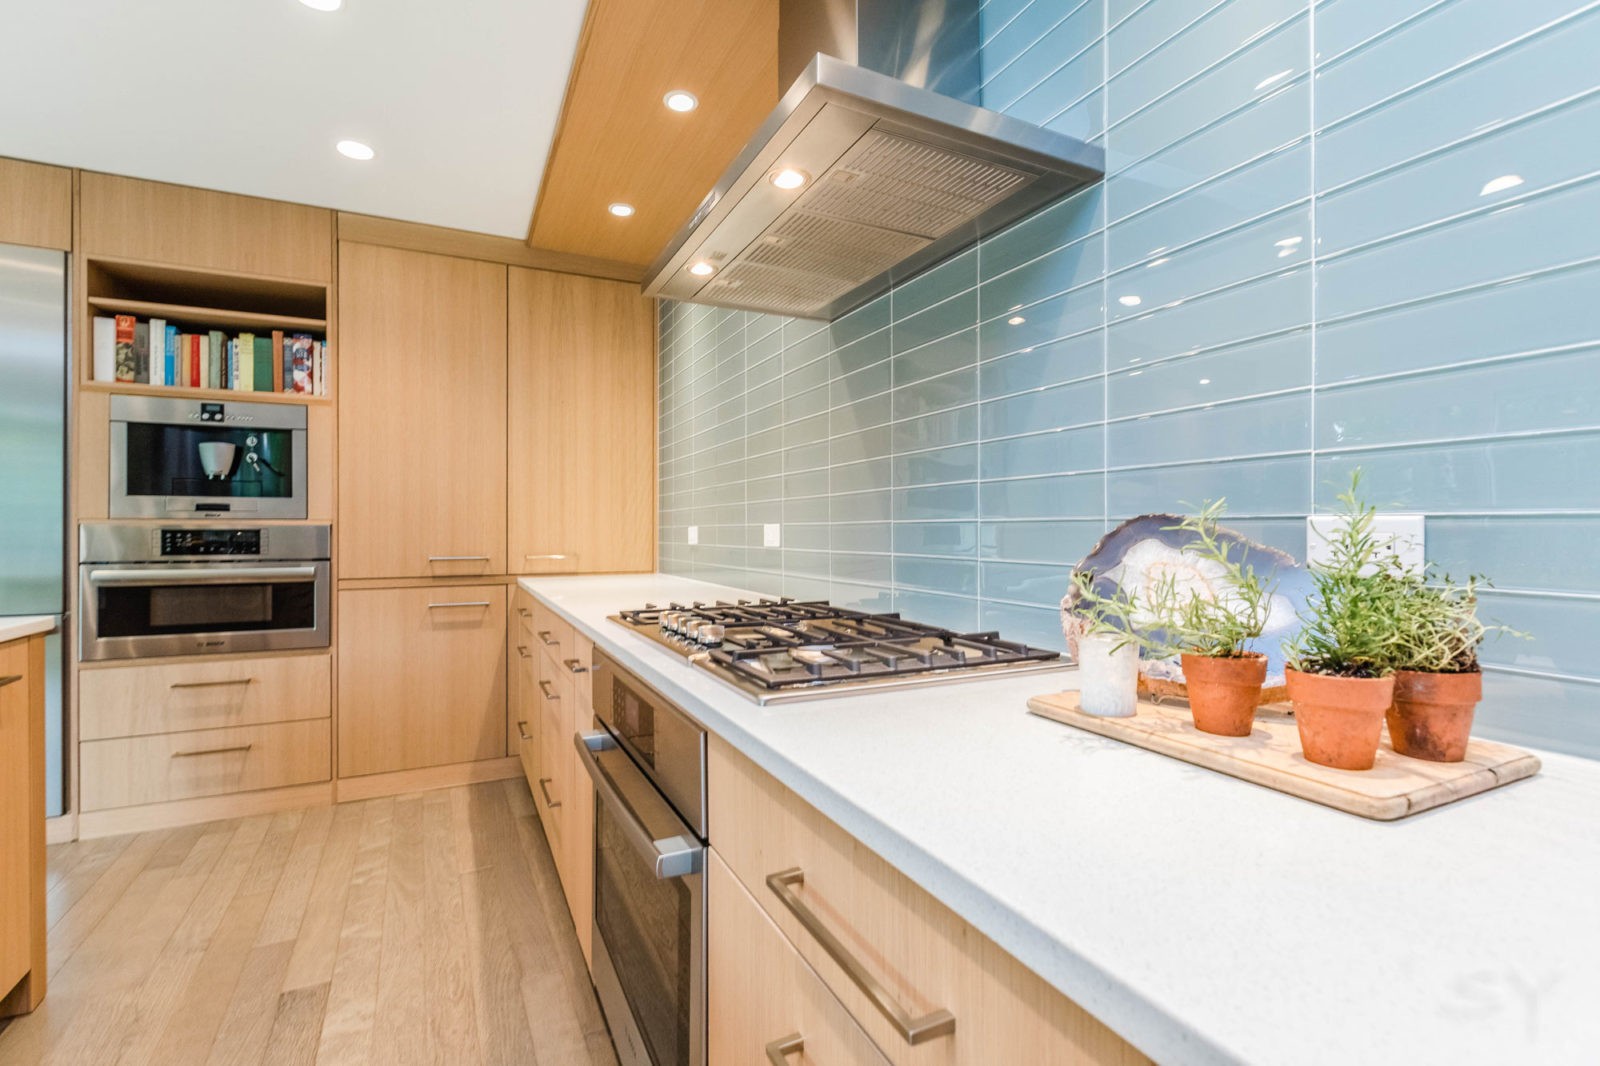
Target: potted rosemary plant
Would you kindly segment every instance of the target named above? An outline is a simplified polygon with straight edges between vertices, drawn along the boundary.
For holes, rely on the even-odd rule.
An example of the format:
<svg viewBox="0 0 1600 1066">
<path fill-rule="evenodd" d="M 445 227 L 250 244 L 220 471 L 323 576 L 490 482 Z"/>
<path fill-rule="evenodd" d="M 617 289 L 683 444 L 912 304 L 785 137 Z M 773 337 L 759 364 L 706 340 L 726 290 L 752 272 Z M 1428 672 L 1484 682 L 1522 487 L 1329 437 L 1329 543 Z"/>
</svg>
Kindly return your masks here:
<svg viewBox="0 0 1600 1066">
<path fill-rule="evenodd" d="M 1394 692 L 1394 672 L 1404 604 L 1409 590 L 1384 559 L 1389 544 L 1374 532 L 1375 509 L 1359 500 L 1360 471 L 1355 472 L 1349 490 L 1339 496 L 1345 520 L 1328 539 L 1328 562 L 1311 565 L 1314 590 L 1301 616 L 1302 630 L 1284 647 L 1288 658 L 1286 677 L 1304 755 L 1309 761 L 1341 769 L 1364 770 L 1373 767 L 1387 711 Z"/>
<path fill-rule="evenodd" d="M 1487 625 L 1478 618 L 1476 589 L 1480 579 L 1475 577 L 1462 584 L 1453 583 L 1447 575 L 1409 575 L 1402 578 L 1405 589 L 1398 631 L 1394 701 L 1386 716 L 1393 750 L 1403 755 L 1435 762 L 1458 762 L 1464 760 L 1476 706 L 1482 697 L 1482 676 L 1477 652 L 1483 640 L 1492 630 L 1522 636 L 1504 627 Z"/>
</svg>

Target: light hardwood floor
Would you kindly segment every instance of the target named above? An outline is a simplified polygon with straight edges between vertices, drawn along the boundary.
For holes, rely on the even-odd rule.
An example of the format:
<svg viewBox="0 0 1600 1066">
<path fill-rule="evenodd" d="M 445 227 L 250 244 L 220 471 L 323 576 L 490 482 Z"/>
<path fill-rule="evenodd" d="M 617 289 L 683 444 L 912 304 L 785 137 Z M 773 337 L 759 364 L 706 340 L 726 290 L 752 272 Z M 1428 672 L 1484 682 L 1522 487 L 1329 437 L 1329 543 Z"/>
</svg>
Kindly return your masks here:
<svg viewBox="0 0 1600 1066">
<path fill-rule="evenodd" d="M 0 1064 L 310 1064 L 505 1063 L 523 1066 L 615 1066 L 616 1061 L 565 906 L 552 859 L 523 781 L 512 780 L 51 847 L 48 877 L 50 986 L 44 1006 L 0 1029 Z"/>
</svg>

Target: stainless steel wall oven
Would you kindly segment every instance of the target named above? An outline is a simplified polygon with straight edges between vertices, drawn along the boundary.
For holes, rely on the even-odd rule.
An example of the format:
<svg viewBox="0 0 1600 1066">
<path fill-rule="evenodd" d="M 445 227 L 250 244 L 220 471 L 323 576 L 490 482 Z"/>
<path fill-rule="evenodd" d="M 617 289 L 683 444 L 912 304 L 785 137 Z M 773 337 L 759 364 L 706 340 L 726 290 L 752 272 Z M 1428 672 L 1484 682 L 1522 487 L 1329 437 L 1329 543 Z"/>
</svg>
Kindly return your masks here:
<svg viewBox="0 0 1600 1066">
<path fill-rule="evenodd" d="M 623 1066 L 704 1066 L 706 1059 L 706 967 L 704 866 L 707 837 L 705 785 L 706 733 L 703 727 L 597 649 L 593 669 L 595 729 L 574 739 L 596 792 L 594 847 L 594 980 Z"/>
<path fill-rule="evenodd" d="M 217 654 L 324 647 L 330 644 L 330 528 L 326 526 L 259 526 L 244 528 L 181 528 L 145 525 L 85 523 L 80 530 L 80 656 L 86 661 L 189 654 Z"/>
</svg>

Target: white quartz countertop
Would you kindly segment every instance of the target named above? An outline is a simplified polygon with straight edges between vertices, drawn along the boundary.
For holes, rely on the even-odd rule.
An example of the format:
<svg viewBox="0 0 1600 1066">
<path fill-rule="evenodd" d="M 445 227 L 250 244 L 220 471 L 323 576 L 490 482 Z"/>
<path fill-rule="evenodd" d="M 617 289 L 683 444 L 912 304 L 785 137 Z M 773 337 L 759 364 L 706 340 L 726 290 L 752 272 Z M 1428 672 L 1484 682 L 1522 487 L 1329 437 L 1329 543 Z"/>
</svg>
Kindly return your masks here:
<svg viewBox="0 0 1600 1066">
<path fill-rule="evenodd" d="M 0 617 L 0 644 L 41 633 L 52 632 L 57 626 L 56 617 L 48 615 Z"/>
<path fill-rule="evenodd" d="M 1394 823 L 1371 822 L 1027 714 L 1028 696 L 1075 686 L 1075 673 L 1033 675 L 764 707 L 606 616 L 626 608 L 730 595 L 734 590 L 664 574 L 525 579 L 520 583 L 604 649 L 1140 1049 L 1163 1063 L 1595 1063 L 1600 1041 L 1600 763 L 1545 752 L 1538 777 Z"/>
</svg>

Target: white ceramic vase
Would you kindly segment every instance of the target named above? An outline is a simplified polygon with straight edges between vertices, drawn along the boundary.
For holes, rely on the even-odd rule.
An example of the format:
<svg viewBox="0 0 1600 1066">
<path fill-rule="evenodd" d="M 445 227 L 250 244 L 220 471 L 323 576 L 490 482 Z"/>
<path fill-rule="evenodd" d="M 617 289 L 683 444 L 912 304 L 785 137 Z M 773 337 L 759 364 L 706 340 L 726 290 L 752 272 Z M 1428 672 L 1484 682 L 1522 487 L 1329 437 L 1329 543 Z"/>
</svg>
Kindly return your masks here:
<svg viewBox="0 0 1600 1066">
<path fill-rule="evenodd" d="M 1129 717 L 1136 713 L 1139 654 L 1137 646 L 1130 643 L 1113 651 L 1121 636 L 1106 634 L 1080 636 L 1078 643 L 1079 707 L 1086 714 L 1105 717 Z"/>
</svg>

